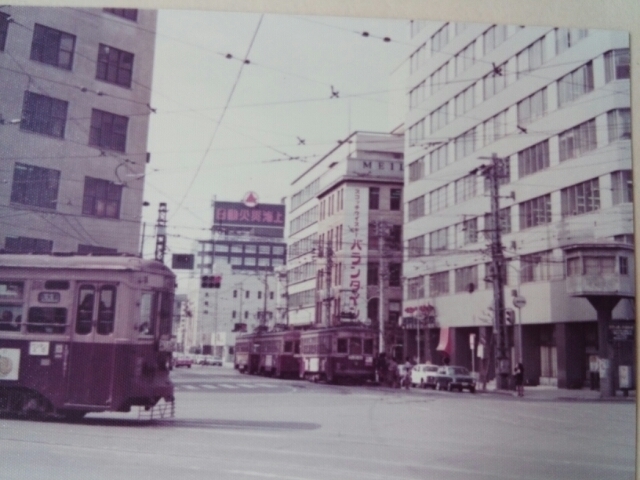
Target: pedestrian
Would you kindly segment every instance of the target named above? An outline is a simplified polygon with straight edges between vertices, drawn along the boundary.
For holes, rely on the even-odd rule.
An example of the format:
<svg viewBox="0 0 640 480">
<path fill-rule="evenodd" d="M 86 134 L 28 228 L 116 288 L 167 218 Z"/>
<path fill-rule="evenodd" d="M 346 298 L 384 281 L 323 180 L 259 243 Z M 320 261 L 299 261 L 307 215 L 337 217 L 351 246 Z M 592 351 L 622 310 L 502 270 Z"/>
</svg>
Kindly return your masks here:
<svg viewBox="0 0 640 480">
<path fill-rule="evenodd" d="M 522 363 L 519 361 L 515 368 L 514 373 L 514 377 L 517 394 L 520 398 L 524 396 L 524 385 L 523 387 L 524 379 L 524 368 Z"/>
<path fill-rule="evenodd" d="M 399 388 L 398 379 L 398 366 L 392 357 L 388 362 L 387 377 L 388 383 L 391 388 Z"/>
<path fill-rule="evenodd" d="M 403 385 L 407 390 L 410 389 L 411 383 L 411 373 L 413 366 L 412 362 L 410 361 L 410 357 L 407 357 L 404 366 L 404 373 L 402 381 Z"/>
<path fill-rule="evenodd" d="M 387 375 L 388 368 L 386 356 L 385 351 L 379 354 L 377 359 L 376 370 L 378 377 L 378 382 L 380 385 L 384 385 Z"/>
</svg>

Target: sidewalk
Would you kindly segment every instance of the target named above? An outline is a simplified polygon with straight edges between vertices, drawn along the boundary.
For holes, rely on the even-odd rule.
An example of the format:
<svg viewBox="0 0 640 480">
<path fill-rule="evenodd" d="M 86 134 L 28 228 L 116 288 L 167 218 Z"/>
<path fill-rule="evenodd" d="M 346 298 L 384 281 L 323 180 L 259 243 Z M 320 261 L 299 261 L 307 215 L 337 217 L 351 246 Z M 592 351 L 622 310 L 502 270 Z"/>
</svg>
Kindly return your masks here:
<svg viewBox="0 0 640 480">
<path fill-rule="evenodd" d="M 623 402 L 636 403 L 636 390 L 630 391 L 627 397 L 623 396 L 622 392 L 616 392 L 616 397 L 606 398 L 601 398 L 600 392 L 596 390 L 584 389 L 562 389 L 552 386 L 538 385 L 540 386 L 525 386 L 523 399 L 546 401 L 581 401 L 586 402 L 590 401 L 615 402 Z M 516 392 L 511 390 L 496 390 L 495 386 L 495 382 L 489 382 L 485 391 L 481 390 L 481 385 L 478 385 L 477 392 L 483 394 L 490 394 L 508 396 L 518 398 Z"/>
</svg>

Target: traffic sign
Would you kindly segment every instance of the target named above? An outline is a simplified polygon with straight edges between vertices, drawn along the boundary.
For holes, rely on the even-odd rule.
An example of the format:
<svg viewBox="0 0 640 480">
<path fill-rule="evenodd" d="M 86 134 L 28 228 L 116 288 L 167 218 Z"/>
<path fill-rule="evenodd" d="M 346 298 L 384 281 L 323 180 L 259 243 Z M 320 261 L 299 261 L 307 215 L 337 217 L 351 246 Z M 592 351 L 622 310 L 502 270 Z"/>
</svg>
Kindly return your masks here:
<svg viewBox="0 0 640 480">
<path fill-rule="evenodd" d="M 513 305 L 517 308 L 521 308 L 525 306 L 526 305 L 526 301 L 525 297 L 521 296 L 517 296 L 513 298 Z"/>
</svg>

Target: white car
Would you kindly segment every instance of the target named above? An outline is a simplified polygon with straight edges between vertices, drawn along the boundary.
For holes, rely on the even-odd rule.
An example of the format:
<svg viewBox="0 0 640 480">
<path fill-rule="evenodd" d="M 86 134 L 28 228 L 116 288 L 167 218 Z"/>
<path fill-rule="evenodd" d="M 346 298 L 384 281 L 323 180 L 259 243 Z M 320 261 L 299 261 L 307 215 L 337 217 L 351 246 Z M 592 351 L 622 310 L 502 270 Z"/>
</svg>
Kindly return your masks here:
<svg viewBox="0 0 640 480">
<path fill-rule="evenodd" d="M 436 387 L 436 379 L 439 366 L 435 365 L 427 364 L 418 364 L 413 367 L 411 374 L 411 380 L 412 386 L 416 387 L 425 388 L 429 387 L 434 388 Z"/>
</svg>

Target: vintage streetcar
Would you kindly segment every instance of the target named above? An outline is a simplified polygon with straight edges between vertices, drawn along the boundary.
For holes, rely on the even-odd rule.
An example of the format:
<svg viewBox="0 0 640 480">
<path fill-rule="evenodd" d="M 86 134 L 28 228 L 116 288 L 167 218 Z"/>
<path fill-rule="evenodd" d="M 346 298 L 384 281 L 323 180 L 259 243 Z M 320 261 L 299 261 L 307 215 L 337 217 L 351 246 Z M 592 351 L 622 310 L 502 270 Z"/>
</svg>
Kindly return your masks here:
<svg viewBox="0 0 640 480">
<path fill-rule="evenodd" d="M 246 333 L 237 336 L 236 338 L 234 351 L 235 355 L 234 367 L 241 373 L 257 373 L 259 364 L 259 353 L 254 346 L 254 340 L 257 334 L 250 333 Z"/>
<path fill-rule="evenodd" d="M 136 405 L 151 413 L 174 414 L 174 389 L 169 377 L 173 344 L 171 337 L 171 325 L 175 279 L 173 273 L 160 262 L 127 256 L 37 255 L 0 254 L 0 412 L 79 419 L 89 412 L 128 412 Z"/>
<path fill-rule="evenodd" d="M 360 324 L 344 324 L 338 326 L 312 329 L 300 332 L 300 377 L 314 381 L 323 380 L 329 383 L 347 382 L 362 383 L 375 380 L 374 353 L 376 349 L 376 340 L 377 336 L 374 330 Z"/>
</svg>

